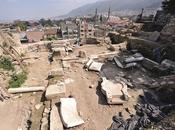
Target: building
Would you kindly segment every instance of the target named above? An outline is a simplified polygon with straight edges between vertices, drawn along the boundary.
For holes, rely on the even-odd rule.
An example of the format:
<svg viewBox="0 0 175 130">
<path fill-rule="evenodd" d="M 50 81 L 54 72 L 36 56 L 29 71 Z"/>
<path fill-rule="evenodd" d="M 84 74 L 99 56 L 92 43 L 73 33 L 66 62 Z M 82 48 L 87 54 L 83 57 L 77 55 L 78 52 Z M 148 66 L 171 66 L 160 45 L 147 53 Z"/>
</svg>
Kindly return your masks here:
<svg viewBox="0 0 175 130">
<path fill-rule="evenodd" d="M 44 36 L 45 40 L 47 38 L 58 38 L 58 28 L 46 28 L 44 31 Z"/>
<path fill-rule="evenodd" d="M 85 21 L 81 22 L 80 21 L 79 28 L 79 35 L 80 39 L 89 38 L 93 38 L 94 36 L 94 32 L 95 30 L 93 25 L 91 24 L 89 24 Z"/>
<path fill-rule="evenodd" d="M 34 42 L 38 42 L 44 39 L 44 31 L 27 31 L 26 34 L 27 38 L 29 43 Z"/>
</svg>

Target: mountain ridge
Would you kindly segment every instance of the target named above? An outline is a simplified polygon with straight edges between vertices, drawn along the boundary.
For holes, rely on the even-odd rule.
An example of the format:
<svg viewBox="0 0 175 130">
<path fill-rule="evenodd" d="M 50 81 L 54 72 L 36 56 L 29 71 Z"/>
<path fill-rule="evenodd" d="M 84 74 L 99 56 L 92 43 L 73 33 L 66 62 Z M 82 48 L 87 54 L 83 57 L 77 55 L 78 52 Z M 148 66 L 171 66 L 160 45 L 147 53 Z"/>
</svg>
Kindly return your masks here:
<svg viewBox="0 0 175 130">
<path fill-rule="evenodd" d="M 108 11 L 109 7 L 111 8 L 111 12 L 118 11 L 125 11 L 126 13 L 126 9 L 128 11 L 141 11 L 142 8 L 149 9 L 157 10 L 161 5 L 162 1 L 163 0 L 106 0 L 102 1 L 98 1 L 94 3 L 84 5 L 84 6 L 79 7 L 75 9 L 74 9 L 67 14 L 60 17 L 70 17 L 81 16 L 90 14 L 94 14 L 96 8 L 98 9 L 98 13 L 104 13 Z"/>
</svg>

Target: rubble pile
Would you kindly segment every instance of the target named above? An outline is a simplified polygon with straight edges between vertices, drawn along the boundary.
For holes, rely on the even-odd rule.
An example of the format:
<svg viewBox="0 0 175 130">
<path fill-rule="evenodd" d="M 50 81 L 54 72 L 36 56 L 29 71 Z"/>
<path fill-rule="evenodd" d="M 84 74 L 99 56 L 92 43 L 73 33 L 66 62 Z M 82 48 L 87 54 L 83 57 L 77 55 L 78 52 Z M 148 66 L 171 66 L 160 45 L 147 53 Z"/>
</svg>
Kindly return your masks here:
<svg viewBox="0 0 175 130">
<path fill-rule="evenodd" d="M 143 128 L 142 129 L 150 128 L 152 124 L 152 123 L 156 123 L 162 120 L 165 116 L 159 108 L 160 107 L 153 106 L 155 105 L 145 104 L 137 104 L 135 110 L 136 108 L 136 111 L 137 115 L 131 115 L 131 118 L 130 118 L 126 120 L 123 119 L 122 115 L 118 116 L 114 116 L 113 118 L 113 122 L 111 126 L 108 130 L 122 130 L 120 129 L 127 130 L 135 130 Z"/>
</svg>

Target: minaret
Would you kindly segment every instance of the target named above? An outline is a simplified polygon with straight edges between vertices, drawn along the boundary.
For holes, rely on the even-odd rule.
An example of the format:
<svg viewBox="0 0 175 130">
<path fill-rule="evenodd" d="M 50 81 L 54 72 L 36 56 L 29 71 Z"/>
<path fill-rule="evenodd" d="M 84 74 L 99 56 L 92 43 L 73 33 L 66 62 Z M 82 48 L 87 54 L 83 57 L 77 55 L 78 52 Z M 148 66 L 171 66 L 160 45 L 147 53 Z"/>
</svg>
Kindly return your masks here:
<svg viewBox="0 0 175 130">
<path fill-rule="evenodd" d="M 111 13 L 111 8 L 109 6 L 108 14 L 108 18 L 107 19 L 109 20 Z"/>
<path fill-rule="evenodd" d="M 97 17 L 98 13 L 98 9 L 96 7 L 94 19 L 95 23 L 97 22 L 97 19 L 98 15 Z"/>
</svg>

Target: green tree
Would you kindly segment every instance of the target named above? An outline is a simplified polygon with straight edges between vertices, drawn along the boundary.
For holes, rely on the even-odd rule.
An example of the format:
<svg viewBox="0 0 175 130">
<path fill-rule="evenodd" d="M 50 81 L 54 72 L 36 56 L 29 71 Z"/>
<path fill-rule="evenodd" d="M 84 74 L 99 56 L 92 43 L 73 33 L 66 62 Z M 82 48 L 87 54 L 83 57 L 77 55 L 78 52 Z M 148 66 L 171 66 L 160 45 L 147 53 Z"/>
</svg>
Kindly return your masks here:
<svg viewBox="0 0 175 130">
<path fill-rule="evenodd" d="M 54 24 L 52 20 L 48 19 L 49 20 L 41 19 L 40 18 L 39 22 L 43 27 L 46 26 L 53 26 Z"/>
<path fill-rule="evenodd" d="M 28 26 L 28 22 L 18 21 L 20 22 L 16 23 L 16 26 L 20 28 L 22 32 L 23 31 L 26 31 Z"/>
<path fill-rule="evenodd" d="M 162 3 L 162 7 L 163 9 L 166 13 L 175 14 L 175 0 L 164 0 Z"/>
</svg>

